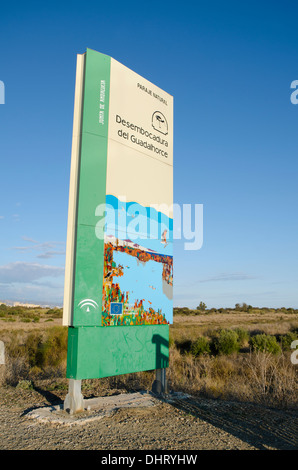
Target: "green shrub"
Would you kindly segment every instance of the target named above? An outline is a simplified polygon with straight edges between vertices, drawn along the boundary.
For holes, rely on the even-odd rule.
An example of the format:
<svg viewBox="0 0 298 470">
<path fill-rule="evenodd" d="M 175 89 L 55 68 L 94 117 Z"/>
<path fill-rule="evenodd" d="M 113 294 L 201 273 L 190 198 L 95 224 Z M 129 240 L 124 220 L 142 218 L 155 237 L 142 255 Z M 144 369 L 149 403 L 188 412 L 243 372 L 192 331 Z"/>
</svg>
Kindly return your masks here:
<svg viewBox="0 0 298 470">
<path fill-rule="evenodd" d="M 217 309 L 216 308 L 212 308 L 208 310 L 208 313 L 212 314 L 213 313 L 217 313 Z"/>
<path fill-rule="evenodd" d="M 53 308 L 55 309 L 50 309 L 45 313 L 48 315 L 55 318 L 62 318 L 63 314 L 63 309 L 61 308 Z"/>
<path fill-rule="evenodd" d="M 248 343 L 249 339 L 249 333 L 245 330 L 242 328 L 237 328 L 233 331 L 235 331 L 238 337 L 238 341 L 241 348 L 242 347 L 247 343 Z"/>
<path fill-rule="evenodd" d="M 28 390 L 33 390 L 34 388 L 33 384 L 31 380 L 20 380 L 17 385 L 16 387 L 17 389 Z"/>
<path fill-rule="evenodd" d="M 281 352 L 281 348 L 279 344 L 278 344 L 275 336 L 268 335 L 264 334 L 258 334 L 256 335 L 251 337 L 249 341 L 249 344 L 253 351 L 269 352 L 270 353 L 277 354 Z"/>
<path fill-rule="evenodd" d="M 204 311 L 208 308 L 207 307 L 205 303 L 201 301 L 199 305 L 199 307 L 198 305 L 196 309 L 199 311 L 204 312 L 206 312 Z"/>
<path fill-rule="evenodd" d="M 291 343 L 296 340 L 298 339 L 298 334 L 293 332 L 289 332 L 289 333 L 282 335 L 280 335 L 278 339 L 281 345 L 281 348 L 284 350 L 291 350 Z"/>
<path fill-rule="evenodd" d="M 66 358 L 67 350 L 67 328 L 59 327 L 55 327 L 48 330 L 46 337 L 43 338 L 40 334 L 31 333 L 26 340 L 25 349 L 28 355 L 30 368 L 37 367 L 43 369 L 47 366 L 57 366 L 63 362 Z"/>
<path fill-rule="evenodd" d="M 48 336 L 45 342 L 40 346 L 39 350 L 39 354 L 40 366 L 57 366 L 63 362 L 66 357 L 67 349 L 67 329 L 65 328 L 56 327 L 49 330 Z"/>
<path fill-rule="evenodd" d="M 204 354 L 208 354 L 211 352 L 209 342 L 207 338 L 203 337 L 199 337 L 198 339 L 191 344 L 190 351 L 192 355 L 196 357 L 197 356 Z"/>
<path fill-rule="evenodd" d="M 212 338 L 211 343 L 211 348 L 215 354 L 231 354 L 239 351 L 240 346 L 239 345 L 238 336 L 236 332 L 232 330 L 226 329 L 222 329 Z"/>
<path fill-rule="evenodd" d="M 38 350 L 41 343 L 42 345 L 42 338 L 41 334 L 37 333 L 30 333 L 27 338 L 24 345 L 23 346 L 24 354 L 27 354 L 28 359 L 30 367 L 33 367 L 38 366 L 37 361 Z"/>
</svg>

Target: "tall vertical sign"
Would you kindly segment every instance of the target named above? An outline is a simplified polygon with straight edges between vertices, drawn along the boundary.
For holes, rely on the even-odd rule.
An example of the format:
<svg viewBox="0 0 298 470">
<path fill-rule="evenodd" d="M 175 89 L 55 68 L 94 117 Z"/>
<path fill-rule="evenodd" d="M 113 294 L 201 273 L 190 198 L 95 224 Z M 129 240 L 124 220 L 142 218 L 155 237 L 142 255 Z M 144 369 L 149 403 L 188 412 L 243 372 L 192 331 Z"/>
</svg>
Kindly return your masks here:
<svg viewBox="0 0 298 470">
<path fill-rule="evenodd" d="M 68 345 L 67 377 L 76 379 L 95 378 L 168 367 L 168 353 L 169 325 L 172 321 L 173 267 L 173 97 L 115 60 L 88 48 L 86 53 L 77 56 L 77 64 L 71 166 L 63 321 L 69 328 Z"/>
</svg>

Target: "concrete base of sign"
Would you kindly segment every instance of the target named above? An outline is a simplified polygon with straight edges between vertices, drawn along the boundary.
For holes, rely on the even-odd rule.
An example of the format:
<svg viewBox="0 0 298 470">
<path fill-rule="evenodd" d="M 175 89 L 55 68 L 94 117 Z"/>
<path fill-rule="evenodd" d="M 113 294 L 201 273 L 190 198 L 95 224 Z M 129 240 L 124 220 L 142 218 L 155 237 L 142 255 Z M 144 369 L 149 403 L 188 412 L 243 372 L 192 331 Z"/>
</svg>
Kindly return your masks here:
<svg viewBox="0 0 298 470">
<path fill-rule="evenodd" d="M 84 399 L 82 394 L 81 393 L 81 380 L 77 380 L 71 379 L 69 381 L 69 392 L 66 397 L 64 403 L 64 409 L 65 411 L 69 411 L 71 414 L 76 412 L 83 411 L 84 409 Z"/>
<path fill-rule="evenodd" d="M 26 414 L 27 418 L 35 419 L 41 422 L 49 422 L 55 424 L 68 425 L 66 426 L 75 425 L 86 424 L 92 421 L 100 419 L 104 417 L 112 417 L 116 411 L 122 408 L 152 407 L 157 405 L 161 402 L 150 393 L 145 391 L 128 394 L 122 394 L 104 397 L 100 397 L 87 399 L 84 400 L 84 411 L 77 413 L 70 413 L 64 410 L 64 404 L 54 406 L 38 408 L 31 411 Z"/>
<path fill-rule="evenodd" d="M 69 379 L 69 391 L 65 398 L 64 405 L 64 410 L 71 414 L 83 411 L 85 407 L 84 403 L 84 399 L 81 390 L 81 380 Z M 156 378 L 152 386 L 152 393 L 159 396 L 165 396 L 168 392 L 168 387 L 166 377 L 166 368 L 156 369 Z"/>
<path fill-rule="evenodd" d="M 168 393 L 168 387 L 166 377 L 166 369 L 164 368 L 162 369 L 156 369 L 156 378 L 152 386 L 152 392 L 157 395 L 164 395 Z"/>
</svg>

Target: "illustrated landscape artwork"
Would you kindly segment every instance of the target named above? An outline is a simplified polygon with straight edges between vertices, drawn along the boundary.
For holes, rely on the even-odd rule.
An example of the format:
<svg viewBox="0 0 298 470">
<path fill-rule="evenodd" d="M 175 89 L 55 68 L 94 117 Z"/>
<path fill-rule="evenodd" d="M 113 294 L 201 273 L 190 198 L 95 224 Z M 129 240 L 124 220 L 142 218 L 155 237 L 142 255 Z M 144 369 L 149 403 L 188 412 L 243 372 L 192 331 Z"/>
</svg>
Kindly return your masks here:
<svg viewBox="0 0 298 470">
<path fill-rule="evenodd" d="M 112 228 L 107 224 L 109 230 L 105 233 L 104 248 L 104 266 L 102 308 L 102 326 L 133 325 L 167 324 L 172 322 L 173 265 L 172 238 L 172 220 L 164 215 L 151 208 L 145 208 L 135 203 L 126 204 L 113 196 L 107 196 L 107 205 L 113 209 L 113 213 L 118 213 L 118 222 Z M 138 217 L 138 227 L 147 230 L 131 233 L 131 238 L 128 228 L 132 219 Z M 155 223 L 153 231 L 157 236 L 162 229 L 162 238 L 149 238 L 153 234 L 149 233 Z M 127 225 L 122 224 L 126 219 Z M 129 211 L 132 206 L 134 211 Z"/>
</svg>

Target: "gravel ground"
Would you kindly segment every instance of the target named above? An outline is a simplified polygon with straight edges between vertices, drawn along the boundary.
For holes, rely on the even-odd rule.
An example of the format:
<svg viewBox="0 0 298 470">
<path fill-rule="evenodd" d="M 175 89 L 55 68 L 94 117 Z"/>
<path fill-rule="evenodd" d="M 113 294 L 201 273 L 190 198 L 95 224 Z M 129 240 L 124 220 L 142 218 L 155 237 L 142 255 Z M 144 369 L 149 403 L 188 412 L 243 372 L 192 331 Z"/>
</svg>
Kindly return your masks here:
<svg viewBox="0 0 298 470">
<path fill-rule="evenodd" d="M 33 409 L 61 404 L 64 398 L 63 394 L 42 393 L 42 390 L 21 390 L 7 386 L 0 388 L 0 450 L 162 450 L 166 451 L 177 450 L 297 450 L 298 413 L 261 407 L 256 405 L 194 398 L 189 396 L 171 395 L 165 400 L 156 400 L 154 406 L 147 407 L 139 406 L 132 408 L 118 408 L 111 413 L 98 419 L 87 421 L 79 425 L 67 425 L 29 418 Z"/>
</svg>

